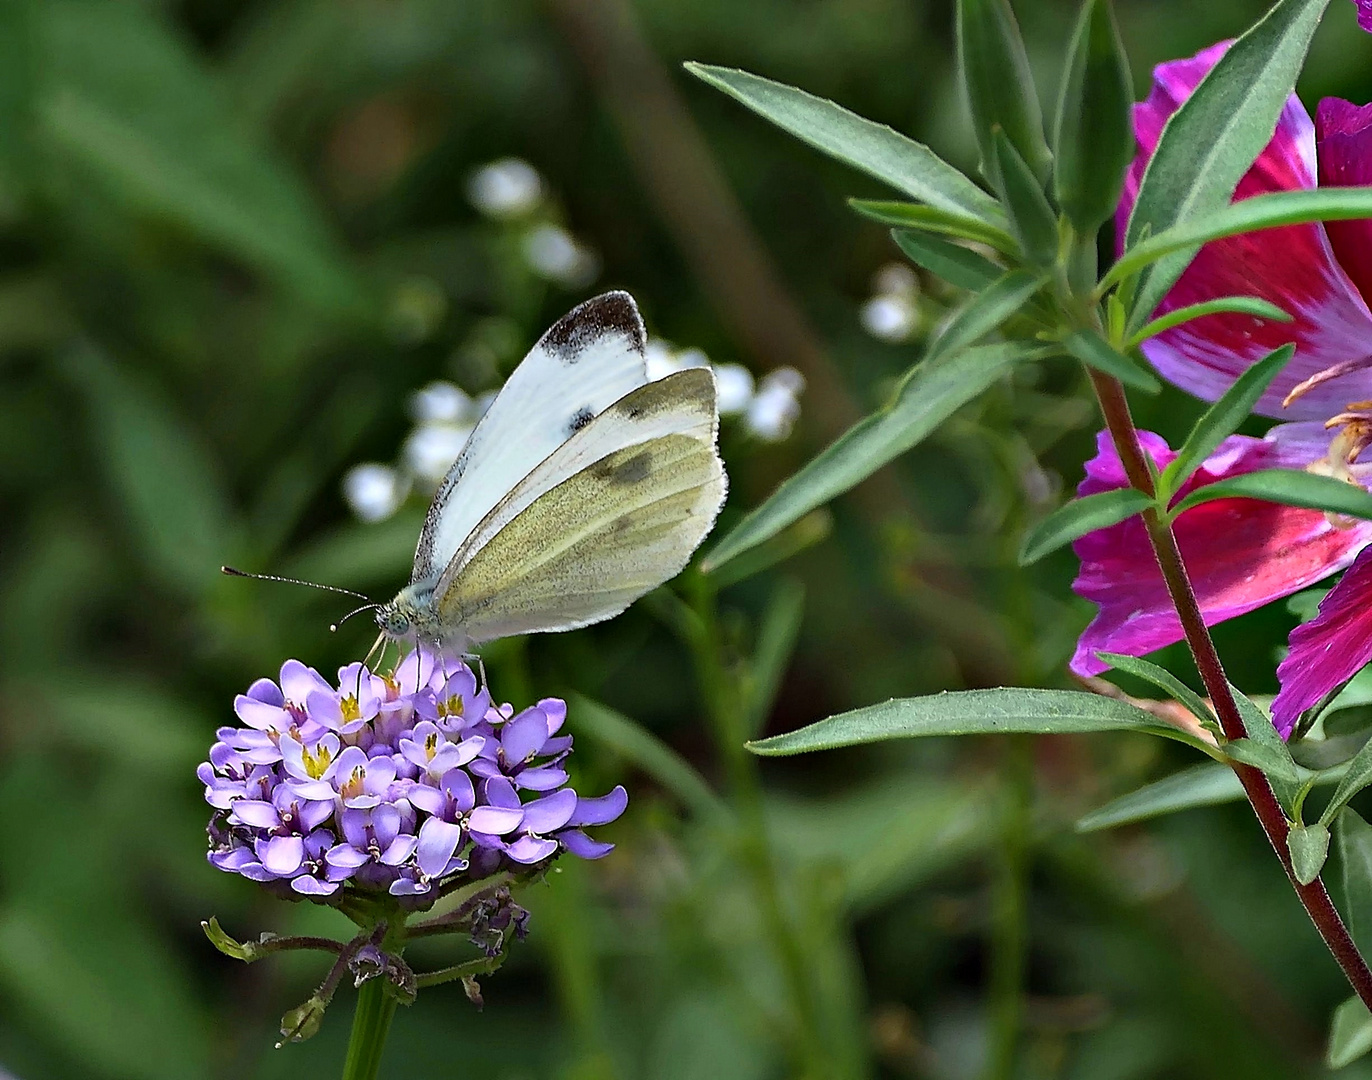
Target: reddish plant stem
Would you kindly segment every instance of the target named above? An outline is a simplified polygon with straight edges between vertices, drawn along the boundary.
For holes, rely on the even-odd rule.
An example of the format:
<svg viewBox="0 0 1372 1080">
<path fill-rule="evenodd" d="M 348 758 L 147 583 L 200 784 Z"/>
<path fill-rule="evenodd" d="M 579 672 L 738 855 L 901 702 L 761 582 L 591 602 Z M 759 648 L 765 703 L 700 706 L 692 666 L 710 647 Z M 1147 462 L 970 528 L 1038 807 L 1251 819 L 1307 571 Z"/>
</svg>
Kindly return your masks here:
<svg viewBox="0 0 1372 1080">
<path fill-rule="evenodd" d="M 1294 876 L 1287 844 L 1288 822 L 1265 776 L 1258 769 L 1236 762 L 1231 762 L 1260 823 L 1306 911 L 1359 998 L 1372 1010 L 1372 972 L 1359 952 L 1320 877 L 1304 886 Z M 1170 524 L 1151 509 L 1142 514 L 1150 542 L 1197 667 L 1227 739 L 1246 738 L 1246 730 L 1198 602 Z M 1131 485 L 1151 497 L 1155 492 L 1153 476 L 1143 452 L 1123 388 L 1117 379 L 1092 370 L 1090 375 L 1106 424 Z"/>
</svg>

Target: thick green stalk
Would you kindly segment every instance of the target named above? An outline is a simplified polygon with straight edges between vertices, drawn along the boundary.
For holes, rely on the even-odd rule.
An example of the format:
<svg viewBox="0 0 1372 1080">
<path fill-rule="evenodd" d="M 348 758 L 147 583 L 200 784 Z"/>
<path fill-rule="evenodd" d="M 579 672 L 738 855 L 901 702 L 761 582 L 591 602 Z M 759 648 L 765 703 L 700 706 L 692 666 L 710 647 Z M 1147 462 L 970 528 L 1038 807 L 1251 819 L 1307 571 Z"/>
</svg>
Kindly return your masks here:
<svg viewBox="0 0 1372 1080">
<path fill-rule="evenodd" d="M 351 1035 L 341 1080 L 376 1080 L 389 1029 L 398 1000 L 389 992 L 384 979 L 379 977 L 365 982 L 358 992 Z"/>
<path fill-rule="evenodd" d="M 1320 877 L 1303 886 L 1293 874 L 1287 843 L 1288 823 L 1265 776 L 1253 767 L 1231 762 L 1262 827 L 1309 916 L 1360 999 L 1372 1010 L 1372 972 L 1356 947 Z M 1246 730 L 1192 586 L 1170 525 L 1151 509 L 1142 514 L 1149 539 L 1202 680 L 1227 739 L 1245 738 Z M 1122 386 L 1116 379 L 1092 370 L 1090 375 L 1109 431 L 1131 485 L 1151 496 L 1155 493 L 1153 481 Z"/>
</svg>

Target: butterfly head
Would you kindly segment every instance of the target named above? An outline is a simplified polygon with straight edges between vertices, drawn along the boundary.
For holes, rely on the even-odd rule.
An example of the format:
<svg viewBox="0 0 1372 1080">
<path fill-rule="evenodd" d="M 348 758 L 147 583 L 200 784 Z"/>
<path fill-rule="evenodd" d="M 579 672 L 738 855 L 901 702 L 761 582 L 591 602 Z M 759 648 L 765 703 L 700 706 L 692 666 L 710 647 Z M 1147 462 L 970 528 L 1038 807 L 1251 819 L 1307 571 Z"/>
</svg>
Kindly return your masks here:
<svg viewBox="0 0 1372 1080">
<path fill-rule="evenodd" d="M 375 615 L 378 626 L 385 635 L 394 640 L 413 638 L 432 640 L 437 637 L 438 621 L 434 605 L 433 585 L 426 582 L 416 582 L 405 588 L 391 601 L 377 608 Z"/>
</svg>

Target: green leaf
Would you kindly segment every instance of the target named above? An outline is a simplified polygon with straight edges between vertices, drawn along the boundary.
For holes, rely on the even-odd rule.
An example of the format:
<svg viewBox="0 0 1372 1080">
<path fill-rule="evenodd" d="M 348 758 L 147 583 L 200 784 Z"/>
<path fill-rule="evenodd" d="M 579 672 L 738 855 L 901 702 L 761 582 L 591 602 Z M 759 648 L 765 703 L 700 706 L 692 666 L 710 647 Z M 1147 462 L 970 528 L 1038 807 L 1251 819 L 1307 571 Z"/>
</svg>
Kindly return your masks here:
<svg viewBox="0 0 1372 1080">
<path fill-rule="evenodd" d="M 1196 505 L 1221 498 L 1250 498 L 1363 519 L 1372 520 L 1372 495 L 1362 488 L 1338 479 L 1293 469 L 1270 469 L 1234 476 L 1196 489 L 1170 511 L 1174 517 Z"/>
<path fill-rule="evenodd" d="M 853 198 L 848 200 L 849 206 L 862 216 L 882 224 L 955 237 L 986 245 L 1010 256 L 1018 255 L 1019 247 L 1014 238 L 1006 231 L 986 224 L 979 219 L 969 215 L 914 203 Z"/>
<path fill-rule="evenodd" d="M 772 537 L 820 505 L 855 486 L 885 464 L 918 444 L 958 409 L 994 384 L 1013 364 L 1033 354 L 1022 342 L 986 345 L 924 362 L 912 369 L 889 404 L 860 421 L 778 487 L 770 498 L 744 518 L 703 560 L 702 569 L 709 572 Z"/>
<path fill-rule="evenodd" d="M 1126 249 L 1136 245 L 1148 234 L 1157 236 L 1174 224 L 1203 216 L 1230 203 L 1237 184 L 1272 137 L 1276 123 L 1302 69 L 1309 43 L 1330 0 L 1278 0 L 1265 17 L 1239 37 L 1168 121 L 1144 173 L 1127 231 Z M 1154 266 L 1140 283 L 1131 315 L 1145 321 L 1191 260 L 1190 253 L 1178 252 Z"/>
<path fill-rule="evenodd" d="M 939 237 L 907 229 L 894 229 L 891 236 L 904 254 L 919 266 L 956 287 L 975 292 L 984 289 L 1003 273 L 1004 269 L 977 252 Z"/>
<path fill-rule="evenodd" d="M 1241 738 L 1224 743 L 1223 752 L 1233 760 L 1256 768 L 1265 774 L 1269 780 L 1289 785 L 1300 785 L 1301 779 L 1297 767 L 1288 754 L 1284 754 L 1268 743 L 1260 742 L 1250 738 Z"/>
<path fill-rule="evenodd" d="M 1347 767 L 1330 801 L 1318 820 L 1327 827 L 1333 820 L 1338 812 L 1360 791 L 1372 784 L 1372 740 L 1368 740 L 1348 763 Z"/>
<path fill-rule="evenodd" d="M 1058 257 L 1059 235 L 1057 218 L 1049 204 L 1038 179 L 1003 131 L 998 128 L 992 133 L 989 166 L 990 176 L 1002 199 L 1003 206 L 1011 222 L 1012 231 L 1027 263 L 1042 267 L 1052 266 Z"/>
<path fill-rule="evenodd" d="M 1198 318 L 1215 314 L 1240 314 L 1282 323 L 1292 321 L 1292 316 L 1276 305 L 1259 297 L 1245 296 L 1232 296 L 1199 303 L 1175 309 L 1147 324 L 1129 339 L 1128 349 L 1137 348 L 1141 343 L 1161 333 Z"/>
<path fill-rule="evenodd" d="M 1054 188 L 1058 204 L 1080 233 L 1091 236 L 1114 213 L 1123 189 L 1125 175 L 1136 151 L 1132 119 L 1133 87 L 1129 66 L 1109 0 L 1085 0 L 1075 33 L 1057 109 L 1054 139 Z"/>
<path fill-rule="evenodd" d="M 96 457 L 121 505 L 121 517 L 131 530 L 152 576 L 190 596 L 199 597 L 218 584 L 218 566 L 234 560 L 240 533 L 212 459 L 200 443 L 191 425 L 154 388 L 89 348 L 67 354 L 63 368 L 84 395 Z"/>
<path fill-rule="evenodd" d="M 1180 223 L 1159 234 L 1153 235 L 1127 250 L 1102 278 L 1097 290 L 1101 292 L 1169 254 L 1198 247 L 1212 240 L 1288 225 L 1319 221 L 1352 220 L 1372 217 L 1372 186 L 1365 187 L 1325 188 L 1279 192 L 1255 196 L 1209 212 L 1203 217 Z M 1131 322 L 1142 322 L 1137 311 Z M 1150 312 L 1141 311 L 1143 318 Z"/>
<path fill-rule="evenodd" d="M 41 3 L 32 6 L 40 16 L 44 64 L 35 122 L 54 169 L 44 174 L 45 194 L 88 203 L 95 188 L 120 207 L 145 220 L 165 222 L 238 259 L 306 301 L 339 315 L 365 311 L 367 298 L 341 244 L 304 183 L 259 139 L 248 133 L 230 107 L 216 74 L 155 11 L 138 4 Z"/>
<path fill-rule="evenodd" d="M 1224 393 L 1198 420 L 1174 459 L 1164 470 L 1158 482 L 1158 499 L 1165 505 L 1227 436 L 1233 433 L 1251 414 L 1255 405 L 1272 381 L 1294 354 L 1294 345 L 1287 344 L 1277 349 L 1244 371 Z"/>
<path fill-rule="evenodd" d="M 1334 821 L 1333 832 L 1341 864 L 1345 907 L 1344 914 L 1351 935 L 1360 953 L 1367 957 L 1372 949 L 1372 827 L 1350 807 L 1346 806 Z"/>
<path fill-rule="evenodd" d="M 1051 158 L 1044 136 L 1040 107 L 1020 32 L 1008 0 L 958 0 L 956 25 L 958 54 L 974 130 L 985 165 L 992 161 L 992 129 L 1000 127 L 1034 176 L 1046 180 Z"/>
<path fill-rule="evenodd" d="M 1327 1066 L 1331 1069 L 1341 1069 L 1366 1055 L 1372 1048 L 1372 1015 L 1358 996 L 1354 995 L 1339 1005 L 1333 1013 L 1326 1059 Z"/>
<path fill-rule="evenodd" d="M 1318 877 L 1327 858 L 1330 839 L 1329 829 L 1324 824 L 1317 823 L 1309 825 L 1292 824 L 1288 831 L 1287 842 L 1294 875 L 1302 885 L 1308 885 Z"/>
<path fill-rule="evenodd" d="M 1110 652 L 1097 651 L 1097 657 L 1115 669 L 1148 681 L 1185 707 L 1203 723 L 1216 726 L 1218 722 L 1211 708 L 1202 697 L 1165 668 L 1144 659 Z"/>
<path fill-rule="evenodd" d="M 979 293 L 969 299 L 952 317 L 935 340 L 929 345 L 925 364 L 939 357 L 960 352 L 1000 326 L 1023 307 L 1043 285 L 1044 277 L 1035 271 L 1021 269 L 1009 271 Z"/>
<path fill-rule="evenodd" d="M 715 590 L 722 590 L 756 575 L 827 539 L 833 530 L 833 516 L 827 509 L 816 509 L 768 540 L 751 550 L 744 556 L 731 561 L 726 569 L 715 572 L 712 576 Z"/>
<path fill-rule="evenodd" d="M 804 614 L 805 588 L 798 580 L 784 579 L 778 585 L 764 611 L 753 656 L 749 666 L 744 729 L 750 737 L 761 730 L 772 710 L 780 685 L 793 656 Z"/>
<path fill-rule="evenodd" d="M 819 150 L 882 181 L 920 202 L 949 211 L 965 213 L 1003 229 L 1006 220 L 993 198 L 927 148 L 885 126 L 864 119 L 821 97 L 738 70 L 689 62 L 684 65 L 689 72 L 737 100 L 766 119 Z"/>
<path fill-rule="evenodd" d="M 1244 797 L 1244 789 L 1231 767 L 1220 763 L 1205 762 L 1186 769 L 1115 799 L 1082 817 L 1076 824 L 1076 832 L 1085 833 L 1116 827 L 1188 809 L 1241 801 Z"/>
<path fill-rule="evenodd" d="M 1095 331 L 1086 329 L 1077 329 L 1068 334 L 1063 341 L 1063 346 L 1071 355 L 1085 364 L 1117 379 L 1126 385 L 1150 394 L 1155 394 L 1161 391 L 1161 385 L 1155 377 L 1141 368 L 1129 357 L 1117 350 Z"/>
<path fill-rule="evenodd" d="M 1019 554 L 1019 565 L 1030 565 L 1049 553 L 1092 531 L 1117 524 L 1153 505 L 1153 498 L 1133 488 L 1122 488 L 1073 499 L 1035 525 L 1026 535 Z"/>
<path fill-rule="evenodd" d="M 958 735 L 1020 733 L 1057 734 L 1128 730 L 1175 739 L 1213 754 L 1213 748 L 1186 732 L 1161 721 L 1149 713 L 1120 700 L 1084 692 L 1017 688 L 949 692 L 917 698 L 898 699 L 840 714 L 792 732 L 748 744 L 753 752 L 767 756 L 786 755 L 899 738 Z"/>
<path fill-rule="evenodd" d="M 1244 760 L 1241 755 L 1245 750 L 1251 751 L 1257 760 L 1245 762 L 1263 771 L 1272 787 L 1274 793 L 1289 819 L 1294 817 L 1294 806 L 1303 782 L 1285 742 L 1277 732 L 1267 714 L 1252 701 L 1231 684 L 1230 688 L 1244 724 L 1247 738 L 1225 744 L 1224 750 L 1237 760 Z M 1232 751 L 1240 744 L 1250 744 L 1240 748 L 1239 754 Z"/>
<path fill-rule="evenodd" d="M 714 821 L 728 820 L 730 810 L 693 767 L 673 749 L 650 732 L 630 719 L 604 705 L 575 693 L 571 700 L 571 711 L 577 733 L 602 743 L 651 776 L 701 818 Z"/>
</svg>

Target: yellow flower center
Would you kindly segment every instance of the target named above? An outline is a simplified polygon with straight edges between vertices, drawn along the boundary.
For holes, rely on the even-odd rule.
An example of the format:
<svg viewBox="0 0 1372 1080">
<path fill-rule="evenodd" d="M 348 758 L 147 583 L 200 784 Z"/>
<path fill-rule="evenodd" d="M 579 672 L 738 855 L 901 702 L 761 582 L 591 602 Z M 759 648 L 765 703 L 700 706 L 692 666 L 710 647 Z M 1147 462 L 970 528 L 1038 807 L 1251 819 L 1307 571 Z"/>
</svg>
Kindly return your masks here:
<svg viewBox="0 0 1372 1080">
<path fill-rule="evenodd" d="M 302 762 L 308 775 L 313 779 L 320 779 L 326 771 L 332 760 L 332 753 L 326 745 L 320 745 L 315 752 L 306 747 L 301 747 Z"/>
<path fill-rule="evenodd" d="M 340 703 L 340 708 L 344 722 L 351 722 L 360 719 L 360 708 L 358 700 L 355 696 L 350 695 L 343 698 Z"/>
</svg>

